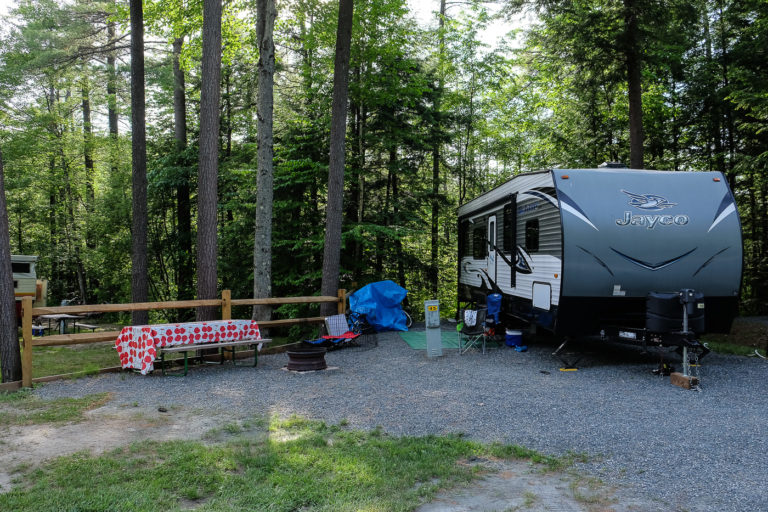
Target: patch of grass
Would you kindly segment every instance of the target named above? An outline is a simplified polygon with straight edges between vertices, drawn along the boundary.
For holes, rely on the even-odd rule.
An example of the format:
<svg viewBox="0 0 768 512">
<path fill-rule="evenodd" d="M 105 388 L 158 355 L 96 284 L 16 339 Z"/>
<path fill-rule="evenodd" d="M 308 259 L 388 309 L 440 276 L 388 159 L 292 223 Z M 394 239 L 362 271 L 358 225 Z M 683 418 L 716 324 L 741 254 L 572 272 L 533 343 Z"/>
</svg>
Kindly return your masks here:
<svg viewBox="0 0 768 512">
<path fill-rule="evenodd" d="M 708 334 L 703 337 L 703 341 L 708 342 L 710 348 L 718 352 L 728 354 L 745 355 L 754 354 L 754 349 L 760 349 L 762 354 L 768 346 L 768 325 L 748 318 L 737 318 L 734 322 L 730 334 Z M 747 350 L 742 350 L 738 347 L 745 347 Z"/>
<path fill-rule="evenodd" d="M 542 454 L 537 451 L 517 445 L 506 445 L 495 443 L 489 446 L 492 455 L 500 458 L 511 459 L 525 459 L 542 465 L 544 470 L 551 471 L 559 471 L 569 467 L 578 462 L 587 462 L 587 456 L 583 454 L 569 453 L 562 457 L 558 457 Z"/>
<path fill-rule="evenodd" d="M 86 396 L 82 398 L 61 398 L 53 400 L 43 400 L 35 396 L 28 389 L 13 393 L 0 393 L 0 426 L 20 425 L 43 424 L 51 423 L 55 424 L 83 420 L 83 412 L 99 407 L 111 399 L 111 393 L 103 393 Z"/>
<path fill-rule="evenodd" d="M 527 508 L 529 508 L 539 499 L 537 495 L 535 493 L 528 491 L 527 490 L 524 494 L 524 501 L 523 506 Z"/>
<path fill-rule="evenodd" d="M 753 356 L 755 348 L 739 344 L 735 344 L 723 341 L 716 341 L 710 338 L 711 335 L 706 337 L 704 341 L 709 349 L 720 354 L 727 354 L 745 356 Z"/>
<path fill-rule="evenodd" d="M 120 362 L 114 344 L 110 343 L 100 344 L 46 347 L 34 347 L 33 360 L 33 367 L 34 377 L 39 377 L 71 373 L 81 376 L 92 374 L 103 368 L 119 366 Z"/>
<path fill-rule="evenodd" d="M 592 477 L 576 476 L 574 480 L 570 484 L 570 488 L 573 495 L 576 500 L 586 505 L 592 510 L 595 506 L 599 506 L 600 510 L 617 501 L 611 496 L 610 491 L 601 480 Z"/>
<path fill-rule="evenodd" d="M 0 510 L 59 511 L 64 503 L 69 510 L 133 511 L 138 510 L 178 510 L 189 507 L 191 502 L 205 510 L 254 510 L 287 511 L 302 510 L 343 512 L 348 511 L 393 512 L 410 510 L 433 497 L 439 489 L 470 481 L 484 473 L 485 468 L 459 463 L 471 457 L 492 457 L 504 450 L 499 445 L 487 446 L 464 439 L 460 436 L 392 437 L 378 429 L 371 432 L 350 431 L 338 426 L 293 417 L 286 420 L 272 420 L 265 437 L 241 436 L 220 444 L 207 444 L 191 441 L 143 442 L 96 457 L 80 454 L 60 458 L 26 474 L 26 484 L 0 496 Z"/>
</svg>

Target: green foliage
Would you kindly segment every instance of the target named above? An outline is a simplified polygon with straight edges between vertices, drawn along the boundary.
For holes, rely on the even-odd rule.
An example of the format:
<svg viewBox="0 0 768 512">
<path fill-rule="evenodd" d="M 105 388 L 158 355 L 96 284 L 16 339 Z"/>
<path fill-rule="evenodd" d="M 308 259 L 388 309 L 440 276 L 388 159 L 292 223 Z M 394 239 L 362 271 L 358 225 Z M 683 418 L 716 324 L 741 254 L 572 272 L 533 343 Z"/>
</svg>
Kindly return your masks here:
<svg viewBox="0 0 768 512">
<path fill-rule="evenodd" d="M 392 279 L 409 289 L 413 312 L 419 317 L 421 301 L 431 297 L 432 204 L 438 204 L 438 294 L 445 314 L 452 314 L 456 284 L 455 207 L 522 172 L 550 167 L 591 167 L 606 161 L 628 161 L 628 104 L 624 53 L 626 1 L 506 1 L 507 12 L 524 4 L 535 7 L 537 17 L 520 38 L 492 47 L 484 36 L 494 19 L 493 6 L 483 2 L 449 4 L 442 30 L 418 27 L 404 0 L 356 1 L 350 71 L 341 286 L 352 291 L 373 280 Z M 127 14 L 124 3 L 33 0 L 18 5 L 0 46 L 0 124 L 13 252 L 40 255 L 38 274 L 49 280 L 49 304 L 75 295 L 88 302 L 129 301 L 131 235 L 129 85 L 124 65 L 118 65 L 116 81 L 119 133 L 115 138 L 107 132 L 107 54 L 126 62 Z M 642 53 L 642 81 L 646 166 L 677 170 L 719 170 L 726 174 L 737 198 L 745 236 L 744 311 L 768 312 L 768 226 L 763 219 L 768 201 L 768 100 L 765 57 L 768 12 L 764 1 L 684 2 L 680 0 L 636 0 Z M 328 170 L 330 108 L 338 3 L 322 0 L 280 1 L 276 25 L 277 67 L 275 97 L 275 184 L 273 238 L 273 295 L 317 295 L 320 281 Z M 150 291 L 154 301 L 194 296 L 194 282 L 181 283 L 184 271 L 194 266 L 202 3 L 176 0 L 145 1 L 148 47 L 147 66 Z M 251 295 L 257 128 L 255 13 L 250 0 L 224 3 L 219 192 L 219 287 L 232 289 L 237 298 Z M 173 77 L 169 56 L 173 39 L 183 37 L 182 64 L 185 72 L 189 144 L 178 151 L 173 132 Z M 192 234 L 179 233 L 180 190 L 187 184 L 191 198 Z M 277 315 L 315 316 L 316 307 L 281 307 Z M 83 114 L 83 91 L 90 99 L 93 136 L 88 139 Z M 106 26 L 117 22 L 116 41 L 108 41 Z M 85 165 L 86 148 L 92 153 L 93 171 Z M 193 237 L 189 252 L 182 236 Z M 433 156 L 439 156 L 433 184 Z M 174 312 L 157 319 L 176 320 Z"/>
</svg>

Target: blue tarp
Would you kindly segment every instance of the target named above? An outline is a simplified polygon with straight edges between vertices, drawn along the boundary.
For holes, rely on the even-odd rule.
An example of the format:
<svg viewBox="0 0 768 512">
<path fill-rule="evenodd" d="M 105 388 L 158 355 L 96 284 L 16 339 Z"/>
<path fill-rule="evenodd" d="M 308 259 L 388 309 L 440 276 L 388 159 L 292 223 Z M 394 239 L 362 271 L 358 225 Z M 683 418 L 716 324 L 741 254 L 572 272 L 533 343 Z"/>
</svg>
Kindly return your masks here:
<svg viewBox="0 0 768 512">
<path fill-rule="evenodd" d="M 378 332 L 392 330 L 407 331 L 406 316 L 400 304 L 409 292 L 392 281 L 382 281 L 369 284 L 361 288 L 349 296 L 350 310 L 355 313 L 364 314 L 368 323 Z"/>
</svg>

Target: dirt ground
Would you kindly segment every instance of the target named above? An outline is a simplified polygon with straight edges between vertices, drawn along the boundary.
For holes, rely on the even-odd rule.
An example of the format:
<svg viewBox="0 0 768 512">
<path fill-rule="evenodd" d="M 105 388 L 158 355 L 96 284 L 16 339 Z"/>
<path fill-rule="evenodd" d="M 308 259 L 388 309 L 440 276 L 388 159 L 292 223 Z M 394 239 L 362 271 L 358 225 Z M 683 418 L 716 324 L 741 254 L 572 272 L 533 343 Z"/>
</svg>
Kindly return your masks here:
<svg viewBox="0 0 768 512">
<path fill-rule="evenodd" d="M 0 492 L 8 492 L 13 481 L 15 468 L 38 464 L 57 457 L 82 451 L 97 454 L 142 440 L 151 439 L 159 441 L 181 439 L 199 439 L 206 433 L 226 422 L 223 418 L 181 410 L 172 409 L 163 413 L 154 408 L 108 405 L 86 412 L 87 421 L 62 425 L 48 425 L 14 426 L 0 430 L 2 438 L 0 449 Z"/>
<path fill-rule="evenodd" d="M 204 440 L 206 434 L 233 421 L 231 417 L 215 416 L 190 409 L 178 408 L 162 411 L 155 407 L 139 407 L 109 403 L 104 406 L 88 412 L 84 422 L 56 426 L 52 425 L 13 426 L 0 430 L 4 442 L 0 440 L 0 492 L 8 492 L 17 476 L 15 470 L 37 465 L 57 457 L 78 452 L 101 453 L 142 440 Z M 647 504 L 637 503 L 618 495 L 616 489 L 611 489 L 572 472 L 544 472 L 539 466 L 523 461 L 508 461 L 477 459 L 461 463 L 480 466 L 487 471 L 483 478 L 466 488 L 443 490 L 433 501 L 418 508 L 418 512 L 500 511 L 530 511 L 534 512 L 557 511 L 612 511 L 619 512 L 657 510 Z"/>
</svg>

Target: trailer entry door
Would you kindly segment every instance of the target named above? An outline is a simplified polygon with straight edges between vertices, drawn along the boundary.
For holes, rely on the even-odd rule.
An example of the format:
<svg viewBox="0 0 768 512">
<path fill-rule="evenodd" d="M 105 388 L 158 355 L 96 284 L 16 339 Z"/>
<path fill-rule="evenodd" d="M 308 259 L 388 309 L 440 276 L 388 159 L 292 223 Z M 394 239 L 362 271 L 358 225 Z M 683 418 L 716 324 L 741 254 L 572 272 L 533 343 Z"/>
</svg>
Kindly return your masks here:
<svg viewBox="0 0 768 512">
<path fill-rule="evenodd" d="M 496 245 L 496 217 L 491 215 L 488 219 L 488 226 L 487 236 L 488 244 L 487 267 L 487 273 L 489 278 L 492 282 L 491 284 L 492 288 L 496 281 L 497 250 Z"/>
</svg>

